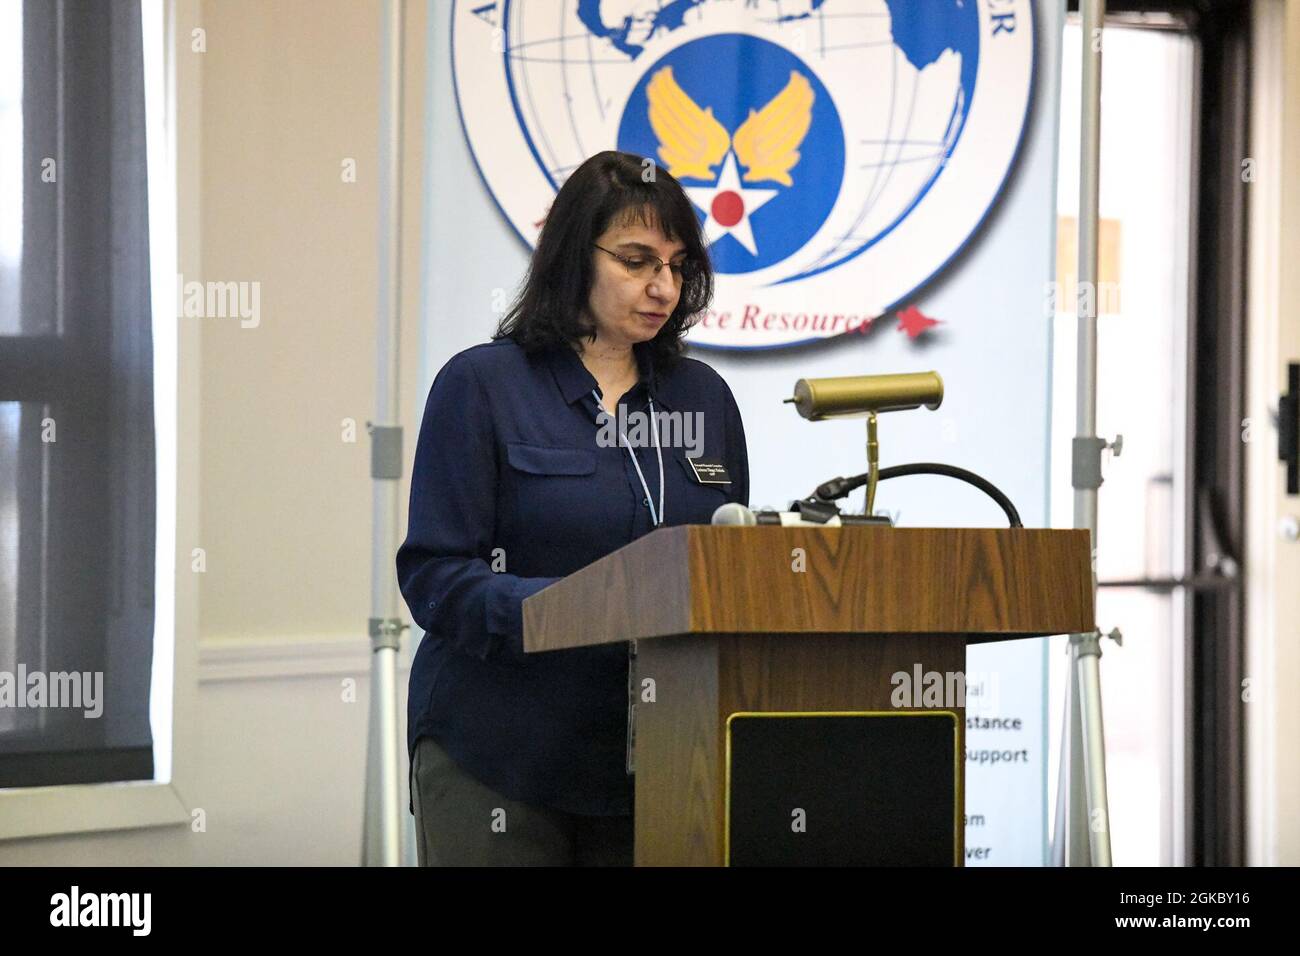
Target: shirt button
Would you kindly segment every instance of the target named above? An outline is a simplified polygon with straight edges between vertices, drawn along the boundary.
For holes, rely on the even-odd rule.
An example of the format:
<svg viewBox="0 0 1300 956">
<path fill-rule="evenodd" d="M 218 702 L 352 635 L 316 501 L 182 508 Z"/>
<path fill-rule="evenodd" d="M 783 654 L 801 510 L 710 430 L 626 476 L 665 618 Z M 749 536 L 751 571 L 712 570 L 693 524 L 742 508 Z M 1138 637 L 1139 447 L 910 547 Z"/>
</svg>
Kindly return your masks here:
<svg viewBox="0 0 1300 956">
<path fill-rule="evenodd" d="M 643 505 L 648 505 L 649 503 L 649 499 L 647 498 L 643 498 Z"/>
</svg>

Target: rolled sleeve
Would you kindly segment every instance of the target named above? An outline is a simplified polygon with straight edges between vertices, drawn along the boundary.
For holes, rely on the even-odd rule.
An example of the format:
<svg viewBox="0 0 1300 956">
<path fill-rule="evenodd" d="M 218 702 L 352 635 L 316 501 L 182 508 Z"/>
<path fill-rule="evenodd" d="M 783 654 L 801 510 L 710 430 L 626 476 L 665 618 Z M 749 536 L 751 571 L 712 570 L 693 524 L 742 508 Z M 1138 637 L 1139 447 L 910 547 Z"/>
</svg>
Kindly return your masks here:
<svg viewBox="0 0 1300 956">
<path fill-rule="evenodd" d="M 411 480 L 407 537 L 396 554 L 398 586 L 416 624 L 429 633 L 449 640 L 456 649 L 485 660 L 495 654 L 522 655 L 522 601 L 559 578 L 523 577 L 492 570 L 494 540 L 498 463 L 491 405 L 469 357 L 455 357 L 437 375 L 428 395 L 418 439 Z"/>
</svg>

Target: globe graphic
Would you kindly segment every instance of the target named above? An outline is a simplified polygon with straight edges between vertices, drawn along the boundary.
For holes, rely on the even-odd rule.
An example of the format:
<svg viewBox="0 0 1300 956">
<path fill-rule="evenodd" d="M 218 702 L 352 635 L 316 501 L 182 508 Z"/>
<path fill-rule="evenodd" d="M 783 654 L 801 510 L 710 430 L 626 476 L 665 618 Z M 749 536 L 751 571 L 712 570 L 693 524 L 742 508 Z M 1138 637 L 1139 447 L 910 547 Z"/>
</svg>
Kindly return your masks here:
<svg viewBox="0 0 1300 956">
<path fill-rule="evenodd" d="M 501 12 L 501 43 L 512 105 L 534 161 L 555 189 L 588 156 L 616 145 L 657 159 L 653 131 L 624 119 L 639 108 L 649 70 L 657 64 L 676 61 L 686 95 L 721 119 L 729 131 L 769 96 L 760 86 L 785 79 L 739 48 L 736 57 L 720 57 L 705 41 L 720 34 L 745 35 L 783 48 L 818 89 L 813 122 L 789 176 L 791 184 L 757 183 L 791 195 L 754 212 L 754 247 L 752 256 L 726 237 L 713 243 L 718 272 L 747 272 L 752 281 L 776 286 L 838 267 L 882 242 L 922 201 L 942 175 L 964 129 L 978 73 L 980 34 L 975 0 L 724 0 L 587 0 L 550 4 L 506 0 Z"/>
</svg>

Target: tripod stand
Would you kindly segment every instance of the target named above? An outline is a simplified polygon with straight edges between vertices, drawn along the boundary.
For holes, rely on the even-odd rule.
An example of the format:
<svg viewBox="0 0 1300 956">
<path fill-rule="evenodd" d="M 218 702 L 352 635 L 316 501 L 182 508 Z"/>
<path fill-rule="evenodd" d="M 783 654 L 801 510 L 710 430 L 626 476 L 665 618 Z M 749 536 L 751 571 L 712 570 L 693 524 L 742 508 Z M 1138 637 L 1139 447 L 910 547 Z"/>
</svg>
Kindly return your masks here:
<svg viewBox="0 0 1300 956">
<path fill-rule="evenodd" d="M 1098 250 L 1100 112 L 1102 29 L 1105 13 L 1105 0 L 1081 0 L 1082 74 L 1080 189 L 1078 225 L 1078 335 L 1076 432 L 1073 444 L 1074 527 L 1089 529 L 1093 547 L 1093 596 L 1096 600 L 1097 491 L 1102 482 L 1100 453 L 1109 446 L 1118 454 L 1123 442 L 1108 443 L 1096 436 L 1097 306 L 1096 286 Z M 1100 632 L 1070 635 L 1070 677 L 1067 685 L 1052 861 L 1059 866 L 1112 865 L 1100 681 Z M 1118 631 L 1112 631 L 1110 636 L 1119 641 Z"/>
</svg>

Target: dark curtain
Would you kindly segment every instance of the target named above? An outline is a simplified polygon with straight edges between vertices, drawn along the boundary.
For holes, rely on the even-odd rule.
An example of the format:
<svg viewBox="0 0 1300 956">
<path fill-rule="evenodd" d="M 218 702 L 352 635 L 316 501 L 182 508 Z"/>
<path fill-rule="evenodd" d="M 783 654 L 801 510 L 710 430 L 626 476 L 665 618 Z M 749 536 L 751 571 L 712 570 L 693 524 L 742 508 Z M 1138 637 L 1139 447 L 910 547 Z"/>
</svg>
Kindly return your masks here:
<svg viewBox="0 0 1300 956">
<path fill-rule="evenodd" d="M 22 5 L 22 142 L 0 143 L 0 150 L 22 149 L 21 184 L 0 183 L 0 188 L 21 190 L 23 216 L 19 295 L 0 296 L 0 303 L 18 302 L 17 315 L 0 315 L 0 465 L 16 478 L 6 500 L 0 490 L 0 671 L 81 674 L 83 690 L 93 691 L 100 674 L 99 717 L 87 717 L 83 707 L 0 708 L 0 787 L 152 779 L 153 765 L 149 704 L 154 628 L 155 461 L 143 58 L 139 0 L 27 0 Z"/>
</svg>

